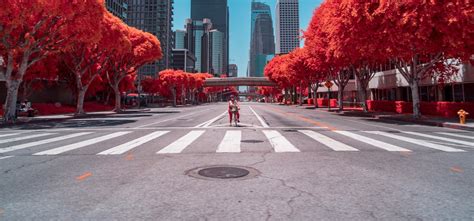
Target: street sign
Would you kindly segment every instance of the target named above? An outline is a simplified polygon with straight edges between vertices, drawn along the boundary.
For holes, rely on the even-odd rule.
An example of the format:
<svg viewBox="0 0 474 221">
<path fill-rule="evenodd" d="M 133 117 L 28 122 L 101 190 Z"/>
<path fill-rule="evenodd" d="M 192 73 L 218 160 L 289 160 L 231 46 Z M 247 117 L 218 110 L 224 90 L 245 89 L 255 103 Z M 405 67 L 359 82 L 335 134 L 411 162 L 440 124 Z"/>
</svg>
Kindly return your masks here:
<svg viewBox="0 0 474 221">
<path fill-rule="evenodd" d="M 333 85 L 334 84 L 330 81 L 326 81 L 324 85 L 326 85 L 324 86 L 328 88 L 328 89 L 332 87 Z"/>
</svg>

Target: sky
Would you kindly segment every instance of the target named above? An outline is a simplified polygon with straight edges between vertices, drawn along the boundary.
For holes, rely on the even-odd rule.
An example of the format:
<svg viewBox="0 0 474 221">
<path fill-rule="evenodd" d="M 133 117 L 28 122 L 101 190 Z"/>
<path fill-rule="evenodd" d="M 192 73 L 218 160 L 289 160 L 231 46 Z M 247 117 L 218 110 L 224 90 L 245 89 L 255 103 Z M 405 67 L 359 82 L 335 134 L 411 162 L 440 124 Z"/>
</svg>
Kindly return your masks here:
<svg viewBox="0 0 474 221">
<path fill-rule="evenodd" d="M 230 15 L 230 42 L 229 57 L 230 55 L 229 63 L 233 64 L 237 64 L 239 72 L 239 76 L 246 76 L 247 65 L 249 57 L 250 37 L 251 4 L 252 0 L 228 0 L 229 11 Z M 174 20 L 173 29 L 184 29 L 185 19 L 190 17 L 190 0 L 175 0 L 174 5 Z M 321 4 L 322 0 L 299 0 L 300 24 L 300 29 L 304 30 L 307 28 L 312 16 L 314 10 Z M 272 18 L 275 30 L 275 12 L 277 0 L 260 0 L 269 5 L 272 11 Z"/>
</svg>

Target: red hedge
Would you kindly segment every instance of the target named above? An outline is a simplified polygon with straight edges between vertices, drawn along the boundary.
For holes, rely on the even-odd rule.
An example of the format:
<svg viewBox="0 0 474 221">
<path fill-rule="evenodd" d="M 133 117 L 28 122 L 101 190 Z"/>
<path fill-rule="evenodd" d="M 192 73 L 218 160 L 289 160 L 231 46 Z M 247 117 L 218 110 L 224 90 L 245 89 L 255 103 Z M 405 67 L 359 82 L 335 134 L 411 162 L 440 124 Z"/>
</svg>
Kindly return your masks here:
<svg viewBox="0 0 474 221">
<path fill-rule="evenodd" d="M 330 100 L 326 99 L 322 99 L 321 98 L 317 99 L 318 106 L 325 106 L 327 107 L 328 105 L 328 101 Z M 330 102 L 330 104 L 332 108 L 336 108 L 338 106 L 337 103 L 337 99 L 331 99 Z"/>
<path fill-rule="evenodd" d="M 447 117 L 451 118 L 458 117 L 457 113 L 461 108 L 468 112 L 472 115 L 474 114 L 474 102 L 421 102 L 420 107 L 422 115 L 436 116 L 443 117 Z M 396 101 L 374 101 L 368 100 L 367 103 L 369 111 L 388 112 L 392 112 L 402 114 L 408 114 L 413 113 L 412 106 L 412 102 Z"/>
</svg>

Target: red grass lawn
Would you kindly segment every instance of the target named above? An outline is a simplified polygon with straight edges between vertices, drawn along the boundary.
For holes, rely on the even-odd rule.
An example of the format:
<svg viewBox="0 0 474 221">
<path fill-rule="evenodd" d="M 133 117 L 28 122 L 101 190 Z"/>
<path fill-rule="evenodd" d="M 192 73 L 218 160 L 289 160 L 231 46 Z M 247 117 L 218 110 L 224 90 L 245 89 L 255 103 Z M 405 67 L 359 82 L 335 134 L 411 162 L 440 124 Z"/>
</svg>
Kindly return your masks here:
<svg viewBox="0 0 474 221">
<path fill-rule="evenodd" d="M 33 103 L 33 108 L 38 110 L 40 115 L 44 116 L 47 115 L 70 114 L 75 112 L 75 106 L 62 105 L 58 104 L 46 103 Z M 111 111 L 115 108 L 112 106 L 102 104 L 94 102 L 85 102 L 84 107 L 85 111 L 88 112 Z M 3 115 L 3 110 L 4 109 L 0 108 L 0 115 Z"/>
</svg>

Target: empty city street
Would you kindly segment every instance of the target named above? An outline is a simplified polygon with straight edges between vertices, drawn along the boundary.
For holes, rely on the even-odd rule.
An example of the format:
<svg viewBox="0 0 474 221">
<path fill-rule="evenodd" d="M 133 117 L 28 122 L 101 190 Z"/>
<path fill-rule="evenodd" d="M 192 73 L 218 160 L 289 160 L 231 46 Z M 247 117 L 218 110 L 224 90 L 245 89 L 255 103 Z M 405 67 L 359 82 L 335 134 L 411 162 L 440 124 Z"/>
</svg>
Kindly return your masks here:
<svg viewBox="0 0 474 221">
<path fill-rule="evenodd" d="M 13 220 L 100 220 L 129 220 L 138 219 L 161 220 L 387 220 L 444 219 L 469 220 L 474 218 L 473 190 L 474 180 L 474 133 L 452 129 L 379 121 L 367 118 L 340 115 L 336 113 L 302 107 L 257 103 L 242 103 L 239 127 L 230 127 L 225 102 L 192 107 L 151 109 L 146 111 L 129 111 L 122 114 L 90 116 L 83 118 L 24 124 L 0 129 L 0 219 Z M 242 176 L 235 170 L 235 179 L 228 177 L 211 178 L 202 176 L 199 170 L 210 166 L 235 167 L 250 171 Z"/>
</svg>

